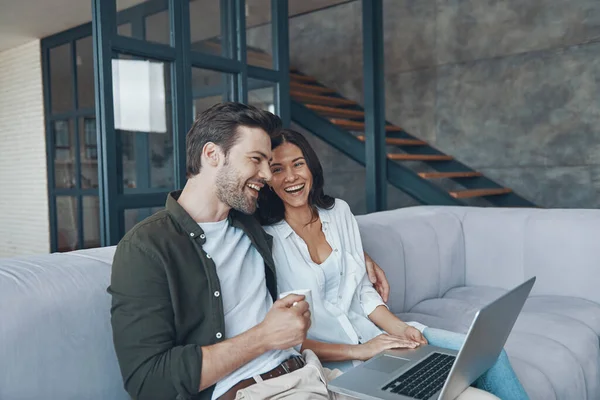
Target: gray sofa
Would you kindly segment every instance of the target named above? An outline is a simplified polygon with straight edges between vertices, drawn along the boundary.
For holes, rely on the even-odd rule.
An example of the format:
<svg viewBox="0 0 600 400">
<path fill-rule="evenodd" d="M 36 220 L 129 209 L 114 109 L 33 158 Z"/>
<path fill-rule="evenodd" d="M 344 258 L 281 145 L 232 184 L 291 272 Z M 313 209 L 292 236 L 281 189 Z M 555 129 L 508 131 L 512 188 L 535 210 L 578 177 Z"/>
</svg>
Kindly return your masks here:
<svg viewBox="0 0 600 400">
<path fill-rule="evenodd" d="M 477 309 L 532 276 L 537 276 L 537 281 L 505 347 L 514 368 L 531 399 L 547 400 L 558 399 L 600 399 L 600 355 L 599 351 L 600 317 L 600 210 L 559 210 L 444 207 L 417 207 L 361 216 L 358 220 L 365 249 L 385 270 L 392 286 L 389 304 L 392 311 L 405 320 L 415 320 L 430 326 L 466 333 Z"/>
<path fill-rule="evenodd" d="M 538 280 L 507 344 L 506 348 L 516 371 L 532 399 L 600 399 L 599 352 L 600 318 L 600 261 L 597 235 L 600 231 L 600 210 L 540 210 L 433 207 L 414 207 L 358 217 L 365 248 L 386 271 L 393 289 L 390 308 L 406 320 L 417 320 L 427 325 L 465 332 L 476 309 L 532 275 L 537 275 Z M 106 291 L 114 248 L 103 248 L 60 254 L 44 255 L 0 260 L 0 400 L 51 399 L 129 399 L 124 391 L 112 344 L 109 316 L 110 299 Z"/>
</svg>

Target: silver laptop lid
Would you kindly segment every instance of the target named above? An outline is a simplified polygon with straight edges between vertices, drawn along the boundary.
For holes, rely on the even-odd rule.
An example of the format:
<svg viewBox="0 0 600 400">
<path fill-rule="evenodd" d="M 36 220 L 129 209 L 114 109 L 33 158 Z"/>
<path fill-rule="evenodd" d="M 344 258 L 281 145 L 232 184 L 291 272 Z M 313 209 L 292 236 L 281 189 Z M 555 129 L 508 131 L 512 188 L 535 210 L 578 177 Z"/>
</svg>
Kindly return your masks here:
<svg viewBox="0 0 600 400">
<path fill-rule="evenodd" d="M 476 315 L 467 334 L 465 341 L 450 372 L 439 397 L 440 400 L 453 400 L 457 397 L 473 382 L 495 363 L 514 325 L 537 278 L 533 277 L 481 309 Z"/>
</svg>

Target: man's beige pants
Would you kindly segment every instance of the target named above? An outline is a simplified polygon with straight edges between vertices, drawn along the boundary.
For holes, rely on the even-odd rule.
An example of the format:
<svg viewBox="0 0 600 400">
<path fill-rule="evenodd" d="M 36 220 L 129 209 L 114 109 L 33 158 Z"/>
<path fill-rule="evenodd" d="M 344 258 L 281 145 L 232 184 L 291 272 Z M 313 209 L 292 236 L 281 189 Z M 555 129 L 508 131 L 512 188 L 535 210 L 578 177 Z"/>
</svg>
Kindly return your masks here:
<svg viewBox="0 0 600 400">
<path fill-rule="evenodd" d="M 330 392 L 326 389 L 326 383 L 332 380 L 343 373 L 338 370 L 330 370 L 323 367 L 315 354 L 310 350 L 304 350 L 303 355 L 306 362 L 306 366 L 289 374 L 265 381 L 259 377 L 255 377 L 257 383 L 247 388 L 241 390 L 237 392 L 236 400 L 277 400 L 281 399 L 300 400 L 345 400 L 354 398 Z M 468 388 L 465 392 L 458 397 L 457 400 L 497 400 L 498 398 L 493 395 L 475 388 Z"/>
</svg>

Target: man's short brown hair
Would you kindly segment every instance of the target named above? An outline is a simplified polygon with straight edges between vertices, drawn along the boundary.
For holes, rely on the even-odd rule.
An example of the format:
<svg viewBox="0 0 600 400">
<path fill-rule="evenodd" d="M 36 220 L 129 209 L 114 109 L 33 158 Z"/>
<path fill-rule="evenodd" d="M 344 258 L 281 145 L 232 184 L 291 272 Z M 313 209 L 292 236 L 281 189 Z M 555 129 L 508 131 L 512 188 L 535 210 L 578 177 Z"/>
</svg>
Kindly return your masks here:
<svg viewBox="0 0 600 400">
<path fill-rule="evenodd" d="M 276 136 L 281 129 L 282 123 L 279 117 L 271 113 L 246 104 L 230 102 L 216 104 L 198 115 L 186 137 L 186 171 L 188 178 L 198 174 L 201 168 L 201 162 L 202 150 L 205 144 L 211 142 L 219 146 L 227 156 L 233 145 L 237 142 L 239 134 L 238 128 L 243 126 L 263 129 L 270 137 Z"/>
</svg>

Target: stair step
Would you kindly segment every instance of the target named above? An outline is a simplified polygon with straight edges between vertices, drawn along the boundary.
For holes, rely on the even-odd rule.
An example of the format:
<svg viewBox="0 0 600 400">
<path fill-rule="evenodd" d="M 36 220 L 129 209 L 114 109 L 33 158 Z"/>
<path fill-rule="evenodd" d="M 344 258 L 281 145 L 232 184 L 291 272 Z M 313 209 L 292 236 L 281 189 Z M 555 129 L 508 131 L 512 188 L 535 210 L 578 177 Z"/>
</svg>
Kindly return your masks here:
<svg viewBox="0 0 600 400">
<path fill-rule="evenodd" d="M 466 172 L 425 172 L 419 173 L 419 176 L 425 179 L 431 179 L 452 178 L 468 178 L 479 177 L 483 175 L 481 172 L 468 171 Z"/>
<path fill-rule="evenodd" d="M 448 155 L 438 154 L 409 154 L 391 153 L 393 154 L 388 154 L 388 158 L 392 160 L 401 161 L 449 161 L 453 159 L 453 157 Z"/>
<path fill-rule="evenodd" d="M 247 50 L 247 60 L 250 65 L 262 67 L 270 69 L 273 68 L 273 61 L 272 56 L 266 53 L 253 50 Z"/>
<path fill-rule="evenodd" d="M 386 138 L 386 144 L 390 145 L 405 146 L 413 146 L 426 145 L 427 143 L 423 141 L 416 139 L 393 138 Z M 365 141 L 365 136 L 361 135 L 356 137 L 361 141 Z"/>
<path fill-rule="evenodd" d="M 330 105 L 357 105 L 354 101 L 343 98 L 334 97 L 328 96 L 324 96 L 295 91 L 296 90 L 291 90 L 290 93 L 292 97 L 300 101 L 313 104 Z"/>
<path fill-rule="evenodd" d="M 458 191 L 448 192 L 451 196 L 458 199 L 478 197 L 500 195 L 507 194 L 513 191 L 509 188 L 494 188 L 492 189 L 475 189 Z"/>
<path fill-rule="evenodd" d="M 290 89 L 300 92 L 313 93 L 333 93 L 336 91 L 326 87 L 314 85 L 306 84 L 299 82 L 294 81 L 290 81 Z"/>
<path fill-rule="evenodd" d="M 305 82 L 316 82 L 316 79 L 313 77 L 305 75 L 303 75 L 295 73 L 290 73 L 290 78 L 293 80 Z"/>
<path fill-rule="evenodd" d="M 342 128 L 357 131 L 365 131 L 365 123 L 362 122 L 352 121 L 344 119 L 330 119 L 330 122 Z M 399 127 L 391 125 L 387 125 L 385 129 L 387 132 L 394 131 L 400 131 L 403 130 Z"/>
<path fill-rule="evenodd" d="M 306 104 L 305 106 L 310 109 L 321 114 L 332 117 L 353 118 L 361 118 L 361 119 L 365 117 L 364 111 L 344 109 L 319 105 L 311 104 Z"/>
</svg>

